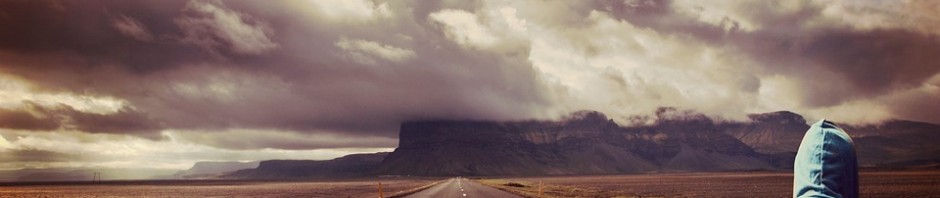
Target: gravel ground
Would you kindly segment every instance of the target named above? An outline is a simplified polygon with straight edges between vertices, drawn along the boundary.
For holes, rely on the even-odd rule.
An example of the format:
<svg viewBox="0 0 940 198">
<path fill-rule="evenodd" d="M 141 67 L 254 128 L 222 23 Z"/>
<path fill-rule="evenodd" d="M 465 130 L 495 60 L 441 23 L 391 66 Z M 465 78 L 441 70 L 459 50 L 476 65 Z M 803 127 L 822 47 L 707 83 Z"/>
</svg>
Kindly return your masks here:
<svg viewBox="0 0 940 198">
<path fill-rule="evenodd" d="M 356 181 L 138 181 L 93 183 L 83 182 L 18 184 L 0 184 L 0 197 L 378 197 L 378 181 L 370 180 L 360 180 Z M 436 181 L 436 179 L 381 179 L 384 196 L 426 185 Z"/>
<path fill-rule="evenodd" d="M 748 172 L 744 173 L 703 173 L 669 174 L 616 175 L 594 176 L 540 177 L 520 178 L 504 178 L 482 179 L 482 183 L 520 194 L 532 196 L 538 193 L 538 183 L 543 182 L 543 197 L 792 197 L 792 174 L 787 173 L 763 172 Z M 863 172 L 860 176 L 860 187 L 862 197 L 940 197 L 940 171 L 922 171 L 916 172 L 906 171 L 904 172 Z M 509 186 L 505 185 L 510 182 L 524 185 Z"/>
</svg>

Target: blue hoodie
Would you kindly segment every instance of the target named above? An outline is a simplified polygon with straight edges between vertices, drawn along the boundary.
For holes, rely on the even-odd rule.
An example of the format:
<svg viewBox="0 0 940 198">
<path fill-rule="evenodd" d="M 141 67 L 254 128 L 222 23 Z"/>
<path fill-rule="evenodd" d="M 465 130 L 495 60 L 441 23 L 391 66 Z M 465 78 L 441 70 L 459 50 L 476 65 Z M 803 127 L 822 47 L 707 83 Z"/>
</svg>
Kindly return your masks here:
<svg viewBox="0 0 940 198">
<path fill-rule="evenodd" d="M 857 160 L 853 142 L 847 133 L 833 123 L 826 120 L 820 120 L 811 126 L 805 135 L 800 146 L 794 162 L 794 176 L 793 189 L 794 197 L 848 197 L 852 198 L 859 197 Z"/>
</svg>

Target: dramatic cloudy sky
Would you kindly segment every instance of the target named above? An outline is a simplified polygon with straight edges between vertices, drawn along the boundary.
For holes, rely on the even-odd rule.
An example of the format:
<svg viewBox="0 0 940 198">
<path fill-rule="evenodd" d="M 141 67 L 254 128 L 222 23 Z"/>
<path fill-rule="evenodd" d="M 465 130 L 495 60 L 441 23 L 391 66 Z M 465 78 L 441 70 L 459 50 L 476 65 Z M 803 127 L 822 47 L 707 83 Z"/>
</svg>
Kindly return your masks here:
<svg viewBox="0 0 940 198">
<path fill-rule="evenodd" d="M 904 119 L 940 123 L 940 1 L 839 1 L 835 0 L 731 1 L 672 0 L 562 1 L 523 0 L 497 1 L 445 0 L 441 1 L 373 0 L 188 1 L 170 0 L 136 1 L 74 1 L 0 0 L 0 169 L 59 167 L 119 167 L 185 168 L 195 161 L 282 159 L 327 159 L 351 153 L 389 151 L 397 145 L 397 127 L 402 121 L 432 119 L 486 119 L 493 120 L 554 119 L 576 110 L 589 109 L 601 111 L 622 124 L 630 124 L 631 115 L 649 115 L 662 105 L 686 109 L 729 120 L 743 120 L 747 114 L 790 109 L 811 119 L 826 118 L 853 124 L 874 124 L 887 119 Z"/>
</svg>

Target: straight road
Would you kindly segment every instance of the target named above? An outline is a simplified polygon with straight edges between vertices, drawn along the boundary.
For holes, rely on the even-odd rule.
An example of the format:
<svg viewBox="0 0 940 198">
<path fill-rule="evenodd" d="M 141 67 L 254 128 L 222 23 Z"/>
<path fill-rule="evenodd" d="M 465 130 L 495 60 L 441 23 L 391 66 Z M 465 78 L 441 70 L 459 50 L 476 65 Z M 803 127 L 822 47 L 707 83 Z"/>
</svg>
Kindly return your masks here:
<svg viewBox="0 0 940 198">
<path fill-rule="evenodd" d="M 458 177 L 459 178 L 453 178 L 427 189 L 405 197 L 408 198 L 424 198 L 428 197 L 439 198 L 461 198 L 470 197 L 493 198 L 520 198 L 522 197 L 474 182 L 467 179 Z"/>
</svg>

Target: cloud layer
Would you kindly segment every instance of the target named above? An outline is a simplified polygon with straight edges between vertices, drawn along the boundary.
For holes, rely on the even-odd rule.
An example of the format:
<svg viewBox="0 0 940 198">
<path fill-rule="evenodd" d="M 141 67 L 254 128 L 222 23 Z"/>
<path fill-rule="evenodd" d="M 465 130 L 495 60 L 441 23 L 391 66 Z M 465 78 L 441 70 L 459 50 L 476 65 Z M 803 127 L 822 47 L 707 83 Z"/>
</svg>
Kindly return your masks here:
<svg viewBox="0 0 940 198">
<path fill-rule="evenodd" d="M 0 146 L 1 158 L 17 161 L 43 161 L 19 157 L 28 152 L 62 161 L 77 160 L 72 153 L 31 146 L 27 140 L 56 134 L 71 137 L 126 138 L 114 142 L 143 142 L 156 145 L 175 144 L 199 147 L 192 152 L 253 152 L 359 148 L 394 148 L 399 122 L 426 119 L 553 119 L 581 109 L 599 110 L 621 123 L 630 124 L 635 115 L 651 115 L 662 106 L 691 110 L 726 119 L 745 119 L 749 113 L 789 110 L 816 118 L 828 118 L 855 124 L 874 124 L 887 119 L 907 119 L 940 123 L 935 101 L 940 101 L 940 64 L 933 56 L 940 53 L 940 16 L 934 11 L 940 4 L 929 1 L 871 2 L 867 1 L 791 0 L 770 2 L 658 0 L 598 1 L 444 1 L 430 2 L 365 0 L 333 1 L 103 1 L 80 2 L 10 1 L 0 2 L 0 26 L 9 31 L 0 32 L 0 135 L 7 137 Z M 188 153 L 186 159 L 199 160 L 204 153 Z M 258 159 L 241 155 L 228 158 L 233 160 Z M 98 157 L 90 161 L 100 162 L 108 157 Z"/>
</svg>

